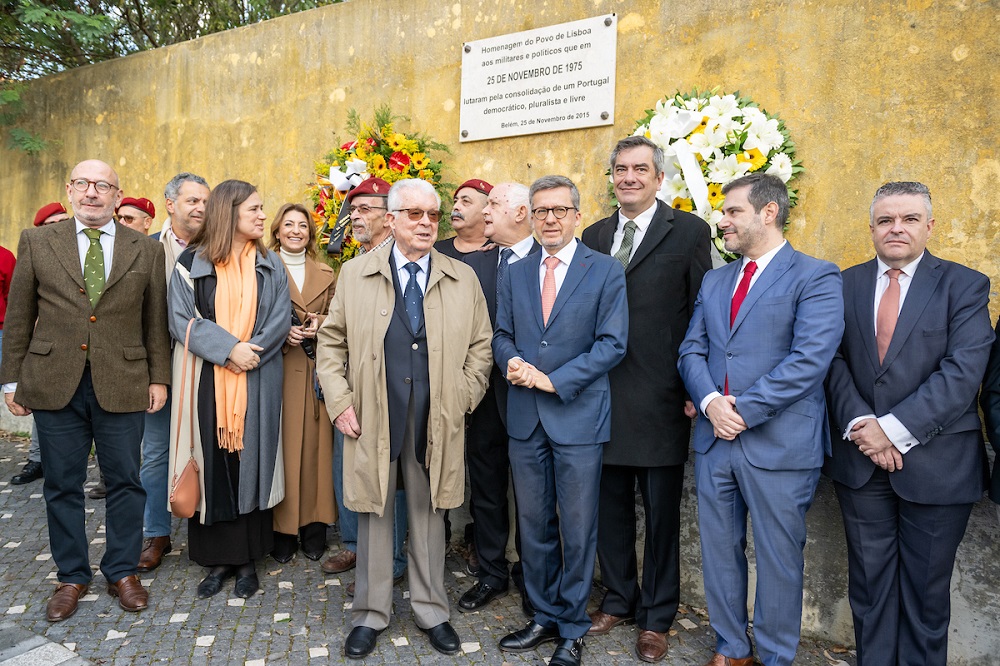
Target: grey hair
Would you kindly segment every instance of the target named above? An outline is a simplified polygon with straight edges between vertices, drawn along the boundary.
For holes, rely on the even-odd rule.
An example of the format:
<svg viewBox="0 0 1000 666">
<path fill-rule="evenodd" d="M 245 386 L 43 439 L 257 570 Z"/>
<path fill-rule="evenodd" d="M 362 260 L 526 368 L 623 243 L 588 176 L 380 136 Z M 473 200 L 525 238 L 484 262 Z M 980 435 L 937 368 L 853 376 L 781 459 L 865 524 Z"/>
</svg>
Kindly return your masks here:
<svg viewBox="0 0 1000 666">
<path fill-rule="evenodd" d="M 433 195 L 438 209 L 441 209 L 441 197 L 435 189 L 432 184 L 425 180 L 417 178 L 409 178 L 398 181 L 392 185 L 388 193 L 387 204 L 388 211 L 391 212 L 398 210 L 401 203 L 402 193 L 405 191 L 412 190 L 420 193 Z"/>
<path fill-rule="evenodd" d="M 890 196 L 903 195 L 914 195 L 921 196 L 924 200 L 926 210 L 928 219 L 932 219 L 932 208 L 931 195 L 928 187 L 920 182 L 912 181 L 897 181 L 893 182 L 888 182 L 879 187 L 874 196 L 870 208 L 870 222 L 874 222 L 874 207 L 877 201 Z"/>
<path fill-rule="evenodd" d="M 622 151 L 644 146 L 652 149 L 654 170 L 657 177 L 664 172 L 665 166 L 665 157 L 662 148 L 654 142 L 644 136 L 638 135 L 634 135 L 622 139 L 617 142 L 610 155 L 609 162 L 610 168 L 613 174 L 616 165 L 617 157 Z"/>
<path fill-rule="evenodd" d="M 181 187 L 184 182 L 194 182 L 207 188 L 211 189 L 206 180 L 200 176 L 187 172 L 182 172 L 173 177 L 165 186 L 164 194 L 164 198 L 172 201 L 176 201 Z"/>
<path fill-rule="evenodd" d="M 733 180 L 723 186 L 722 191 L 724 195 L 735 189 L 749 186 L 748 200 L 754 209 L 755 213 L 759 213 L 764 206 L 771 202 L 775 202 L 778 206 L 778 213 L 776 219 L 776 225 L 779 231 L 783 231 L 789 216 L 790 205 L 787 186 L 779 177 L 760 172 L 755 172 Z"/>
<path fill-rule="evenodd" d="M 570 191 L 573 207 L 579 211 L 580 201 L 580 194 L 578 189 L 574 182 L 565 176 L 557 175 L 548 175 L 540 178 L 533 182 L 529 190 L 529 201 L 533 200 L 535 194 L 541 191 L 567 187 Z"/>
</svg>

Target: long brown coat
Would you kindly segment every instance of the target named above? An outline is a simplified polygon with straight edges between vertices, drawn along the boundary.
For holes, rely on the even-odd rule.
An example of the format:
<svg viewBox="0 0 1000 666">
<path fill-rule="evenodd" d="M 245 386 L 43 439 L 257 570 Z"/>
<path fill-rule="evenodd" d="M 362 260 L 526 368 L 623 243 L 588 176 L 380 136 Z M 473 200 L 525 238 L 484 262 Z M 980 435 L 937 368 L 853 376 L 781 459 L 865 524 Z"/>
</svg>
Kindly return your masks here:
<svg viewBox="0 0 1000 666">
<path fill-rule="evenodd" d="M 332 474 L 333 429 L 324 404 L 316 398 L 314 387 L 314 363 L 299 346 L 284 345 L 284 349 L 282 439 L 285 480 L 285 499 L 274 508 L 274 530 L 286 534 L 297 534 L 299 528 L 314 522 L 333 523 L 336 519 Z M 293 308 L 301 321 L 306 322 L 306 312 L 318 313 L 324 320 L 335 291 L 336 276 L 329 266 L 307 258 L 302 293 L 298 289 L 289 273 L 288 282 Z"/>
</svg>

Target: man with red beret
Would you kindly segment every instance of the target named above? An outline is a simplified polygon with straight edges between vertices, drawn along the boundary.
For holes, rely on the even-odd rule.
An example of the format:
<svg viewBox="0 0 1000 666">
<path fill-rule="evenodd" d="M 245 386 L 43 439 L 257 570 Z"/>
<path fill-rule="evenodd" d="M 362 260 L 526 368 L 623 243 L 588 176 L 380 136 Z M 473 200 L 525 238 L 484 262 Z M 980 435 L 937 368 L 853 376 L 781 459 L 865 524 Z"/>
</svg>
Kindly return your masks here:
<svg viewBox="0 0 1000 666">
<path fill-rule="evenodd" d="M 386 219 L 386 202 L 390 186 L 388 182 L 380 178 L 372 177 L 363 181 L 348 193 L 345 204 L 349 209 L 353 238 L 361 244 L 361 254 L 377 250 L 393 241 L 393 235 Z"/>
<path fill-rule="evenodd" d="M 148 235 L 150 227 L 155 217 L 155 206 L 149 199 L 124 197 L 116 212 L 119 223 L 143 234 Z"/>
<path fill-rule="evenodd" d="M 23 485 L 37 480 L 43 477 L 43 469 L 41 461 L 39 443 L 37 433 L 33 427 L 27 462 L 20 473 L 12 477 L 11 485 Z M 59 202 L 52 202 L 43 206 L 37 211 L 33 221 L 35 227 L 44 226 L 69 219 L 69 215 L 64 205 Z M 4 304 L 2 309 L 6 310 L 6 297 L 10 277 L 13 271 L 13 264 L 11 262 L 10 271 L 4 274 L 3 295 Z M 10 259 L 13 262 L 13 254 Z"/>
<path fill-rule="evenodd" d="M 485 221 L 483 211 L 487 203 L 487 198 L 493 186 L 481 179 L 470 179 L 459 186 L 454 195 L 451 217 L 451 224 L 456 233 L 455 237 L 436 242 L 434 249 L 460 261 L 465 256 L 481 249 L 487 242 L 485 234 Z"/>
</svg>

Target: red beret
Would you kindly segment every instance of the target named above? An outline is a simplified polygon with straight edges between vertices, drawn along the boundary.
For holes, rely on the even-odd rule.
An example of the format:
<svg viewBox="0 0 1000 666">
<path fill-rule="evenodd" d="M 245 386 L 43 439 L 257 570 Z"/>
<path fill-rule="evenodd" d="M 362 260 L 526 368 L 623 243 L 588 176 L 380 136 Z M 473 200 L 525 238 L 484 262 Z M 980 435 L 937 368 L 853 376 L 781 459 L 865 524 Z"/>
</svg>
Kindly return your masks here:
<svg viewBox="0 0 1000 666">
<path fill-rule="evenodd" d="M 380 178 L 374 177 L 370 177 L 362 182 L 348 193 L 347 198 L 348 204 L 356 196 L 376 196 L 387 197 L 391 186 L 388 182 Z"/>
<path fill-rule="evenodd" d="M 458 192 L 466 187 L 474 189 L 485 195 L 489 195 L 494 186 L 481 179 L 470 179 L 460 185 L 455 192 L 455 196 L 457 196 Z"/>
<path fill-rule="evenodd" d="M 56 202 L 52 202 L 40 208 L 35 215 L 33 222 L 34 226 L 42 226 L 43 222 L 49 217 L 58 213 L 62 213 L 66 214 L 67 210 L 62 203 Z"/>
<path fill-rule="evenodd" d="M 131 206 L 145 212 L 150 218 L 155 218 L 155 208 L 153 203 L 149 200 L 145 198 L 138 198 L 124 197 L 116 210 L 116 212 L 125 206 Z"/>
</svg>

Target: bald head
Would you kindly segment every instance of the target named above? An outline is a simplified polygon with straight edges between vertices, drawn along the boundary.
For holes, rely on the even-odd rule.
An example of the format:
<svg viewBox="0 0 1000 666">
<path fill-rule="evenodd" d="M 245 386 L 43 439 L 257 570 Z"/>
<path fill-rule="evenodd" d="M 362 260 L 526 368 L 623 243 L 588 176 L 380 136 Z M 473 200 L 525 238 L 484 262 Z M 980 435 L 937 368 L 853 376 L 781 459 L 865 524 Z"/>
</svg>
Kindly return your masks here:
<svg viewBox="0 0 1000 666">
<path fill-rule="evenodd" d="M 86 226 L 96 228 L 103 226 L 113 219 L 114 212 L 123 197 L 119 185 L 119 177 L 111 166 L 101 160 L 86 160 L 73 167 L 66 189 L 75 217 Z"/>
<path fill-rule="evenodd" d="M 518 183 L 502 183 L 495 186 L 488 196 L 483 215 L 486 221 L 485 234 L 489 240 L 503 247 L 510 247 L 530 236 L 532 232 L 529 213 L 529 190 L 525 185 Z"/>
</svg>

